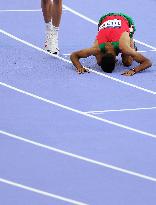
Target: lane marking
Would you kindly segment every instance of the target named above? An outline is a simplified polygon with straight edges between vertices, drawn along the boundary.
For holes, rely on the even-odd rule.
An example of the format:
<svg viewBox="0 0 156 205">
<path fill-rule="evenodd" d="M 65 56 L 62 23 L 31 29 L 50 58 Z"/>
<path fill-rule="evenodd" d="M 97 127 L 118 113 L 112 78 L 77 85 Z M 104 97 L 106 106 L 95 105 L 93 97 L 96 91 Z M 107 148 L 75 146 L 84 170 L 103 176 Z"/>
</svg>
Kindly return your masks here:
<svg viewBox="0 0 156 205">
<path fill-rule="evenodd" d="M 91 22 L 93 24 L 97 25 L 99 24 L 95 21 L 82 14 L 81 14 L 75 10 L 63 4 L 63 8 L 64 8 L 74 14 L 89 22 Z"/>
<path fill-rule="evenodd" d="M 28 46 L 37 50 L 53 57 L 60 60 L 64 61 L 64 62 L 72 64 L 71 61 L 68 60 L 60 56 L 58 56 L 51 54 L 48 52 L 30 43 L 15 36 L 1 29 L 0 28 L 0 33 L 9 37 L 19 42 Z M 123 84 L 137 89 L 151 94 L 156 95 L 156 91 L 154 91 L 138 86 L 131 83 L 129 83 L 127 82 L 114 77 L 112 77 L 104 73 L 100 72 L 90 69 L 89 68 L 90 72 L 91 72 L 97 75 L 110 79 L 119 83 L 122 83 Z"/>
<path fill-rule="evenodd" d="M 152 50 L 154 49 L 146 51 L 144 50 L 145 51 L 141 50 L 143 51 L 139 50 L 138 51 L 139 53 L 143 53 L 150 52 L 156 52 L 156 50 Z"/>
<path fill-rule="evenodd" d="M 2 34 L 7 36 L 8 37 L 13 39 L 16 40 L 16 41 L 26 45 L 37 50 L 53 57 L 53 58 L 61 60 L 68 63 L 72 64 L 70 61 L 60 56 L 52 54 L 39 47 L 36 46 L 30 43 L 15 36 L 1 29 L 0 28 L 0 33 L 2 33 Z"/>
<path fill-rule="evenodd" d="M 63 5 L 63 7 L 72 13 L 87 21 L 92 23 L 93 24 L 98 25 L 98 22 L 95 21 L 82 14 L 71 8 L 65 5 Z M 145 46 L 154 50 L 156 50 L 156 47 L 154 47 L 148 44 L 135 39 L 134 38 L 135 42 L 136 42 L 140 44 Z"/>
<path fill-rule="evenodd" d="M 88 204 L 81 202 L 77 201 L 67 198 L 57 195 L 51 193 L 38 189 L 28 186 L 12 181 L 2 178 L 0 178 L 0 182 L 3 183 L 16 187 L 32 192 L 48 197 L 57 199 L 63 201 L 73 204 L 78 205 L 88 205 Z"/>
<path fill-rule="evenodd" d="M 64 109 L 70 111 L 77 113 L 83 116 L 89 117 L 89 118 L 97 120 L 102 122 L 105 123 L 121 128 L 134 132 L 135 132 L 142 135 L 148 136 L 154 138 L 156 138 L 156 134 L 154 134 L 140 130 L 124 125 L 119 123 L 102 118 L 84 112 L 70 107 L 56 102 L 51 100 L 49 100 L 40 96 L 34 94 L 20 89 L 15 87 L 2 82 L 0 82 L 0 85 L 4 87 L 6 87 L 10 89 L 23 94 L 31 97 L 36 99 L 53 105 Z"/>
<path fill-rule="evenodd" d="M 95 114 L 101 114 L 111 112 L 118 112 L 133 111 L 147 110 L 151 110 L 156 109 L 156 107 L 148 107 L 144 108 L 138 108 L 124 109 L 118 109 L 110 110 L 96 111 L 90 111 L 84 113 Z"/>
<path fill-rule="evenodd" d="M 156 178 L 149 176 L 136 172 L 135 172 L 125 169 L 115 166 L 98 161 L 92 159 L 79 155 L 59 149 L 58 149 L 54 147 L 39 143 L 35 141 L 30 140 L 16 135 L 6 132 L 2 130 L 0 130 L 0 134 L 2 134 L 11 138 L 25 142 L 36 146 L 39 147 L 50 150 L 51 151 L 56 152 L 60 154 L 64 155 L 77 159 L 93 164 L 107 168 L 109 168 L 109 169 L 124 173 L 125 174 L 131 175 L 137 177 L 147 180 L 151 181 L 156 182 Z"/>
<path fill-rule="evenodd" d="M 68 54 L 62 54 L 66 56 L 70 56 L 72 54 L 70 53 Z"/>
</svg>

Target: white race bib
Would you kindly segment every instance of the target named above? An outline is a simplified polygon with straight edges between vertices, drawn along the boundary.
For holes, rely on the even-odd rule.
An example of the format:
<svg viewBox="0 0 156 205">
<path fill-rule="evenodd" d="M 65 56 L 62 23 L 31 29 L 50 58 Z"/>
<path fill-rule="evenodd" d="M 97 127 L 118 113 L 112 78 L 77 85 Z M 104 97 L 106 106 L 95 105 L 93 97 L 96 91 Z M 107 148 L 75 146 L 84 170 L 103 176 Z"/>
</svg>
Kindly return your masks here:
<svg viewBox="0 0 156 205">
<path fill-rule="evenodd" d="M 109 20 L 100 25 L 99 30 L 107 28 L 120 28 L 121 26 L 121 20 L 115 19 L 113 20 Z"/>
</svg>

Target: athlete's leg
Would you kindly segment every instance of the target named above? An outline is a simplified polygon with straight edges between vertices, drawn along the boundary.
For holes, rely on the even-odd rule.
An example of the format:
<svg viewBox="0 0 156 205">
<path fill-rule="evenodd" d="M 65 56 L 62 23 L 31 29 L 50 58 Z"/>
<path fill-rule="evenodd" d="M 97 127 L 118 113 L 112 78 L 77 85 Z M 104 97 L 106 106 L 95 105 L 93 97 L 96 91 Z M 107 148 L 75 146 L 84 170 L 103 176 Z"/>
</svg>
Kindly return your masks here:
<svg viewBox="0 0 156 205">
<path fill-rule="evenodd" d="M 58 27 L 59 27 L 61 19 L 62 13 L 62 0 L 53 0 L 52 7 L 52 22 L 53 26 Z"/>
<path fill-rule="evenodd" d="M 52 1 L 50 0 L 41 0 L 41 6 L 42 10 L 45 23 L 47 23 L 51 22 L 52 18 L 51 9 L 52 11 Z"/>
<path fill-rule="evenodd" d="M 62 12 L 62 0 L 41 0 L 41 5 L 43 14 L 46 27 L 46 35 L 45 46 L 45 50 L 46 50 L 54 54 L 58 54 L 59 53 L 58 44 L 58 32 L 61 18 Z"/>
<path fill-rule="evenodd" d="M 52 23 L 53 27 L 52 32 L 52 39 L 53 39 L 52 43 L 52 47 L 53 53 L 57 54 L 59 53 L 58 42 L 58 37 L 59 27 L 61 19 L 62 13 L 62 0 L 53 0 L 51 10 L 52 8 L 51 12 L 52 16 Z"/>
<path fill-rule="evenodd" d="M 52 34 L 51 36 L 52 28 L 52 16 L 51 12 L 52 8 L 52 1 L 50 0 L 41 0 L 41 6 L 42 10 L 45 23 L 45 42 L 44 49 L 49 52 L 52 52 Z"/>
</svg>

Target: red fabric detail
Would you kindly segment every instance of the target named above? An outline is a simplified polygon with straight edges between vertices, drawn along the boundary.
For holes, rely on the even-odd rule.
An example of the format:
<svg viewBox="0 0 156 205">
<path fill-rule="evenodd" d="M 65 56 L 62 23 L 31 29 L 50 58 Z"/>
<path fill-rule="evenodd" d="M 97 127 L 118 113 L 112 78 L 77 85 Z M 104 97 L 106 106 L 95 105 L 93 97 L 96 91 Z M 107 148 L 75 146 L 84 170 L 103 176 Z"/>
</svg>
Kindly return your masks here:
<svg viewBox="0 0 156 205">
<path fill-rule="evenodd" d="M 116 15 L 112 16 L 108 16 L 103 20 L 101 24 L 102 24 L 107 21 L 109 20 L 113 20 L 116 19 L 121 20 L 121 25 L 123 25 L 119 28 L 105 28 L 100 30 L 97 35 L 96 38 L 98 40 L 98 44 L 100 44 L 108 42 L 118 42 L 123 32 L 129 32 L 127 33 L 131 32 L 129 30 L 129 26 L 128 22 L 124 17 L 120 16 L 115 16 Z"/>
</svg>

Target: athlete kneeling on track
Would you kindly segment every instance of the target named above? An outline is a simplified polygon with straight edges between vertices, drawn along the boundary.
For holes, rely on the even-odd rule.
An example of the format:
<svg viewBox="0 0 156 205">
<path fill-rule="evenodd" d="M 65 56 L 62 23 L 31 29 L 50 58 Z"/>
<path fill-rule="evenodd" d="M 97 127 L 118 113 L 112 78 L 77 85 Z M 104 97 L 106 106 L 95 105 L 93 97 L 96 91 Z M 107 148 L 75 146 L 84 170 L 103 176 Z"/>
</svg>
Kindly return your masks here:
<svg viewBox="0 0 156 205">
<path fill-rule="evenodd" d="M 128 76 L 132 76 L 136 73 L 151 67 L 152 64 L 150 60 L 141 54 L 136 51 L 135 45 L 133 39 L 133 35 L 136 30 L 134 23 L 131 17 L 125 14 L 121 13 L 108 13 L 100 18 L 98 26 L 98 31 L 95 42 L 91 48 L 87 48 L 79 51 L 73 52 L 70 57 L 73 64 L 76 68 L 76 71 L 80 74 L 89 70 L 82 66 L 79 60 L 81 58 L 86 58 L 92 55 L 96 57 L 97 63 L 101 67 L 104 72 L 110 73 L 114 70 L 116 61 L 116 56 L 121 52 L 122 61 L 124 66 L 130 66 L 134 60 L 140 64 L 134 68 L 129 70 L 122 73 L 122 75 Z"/>
</svg>

